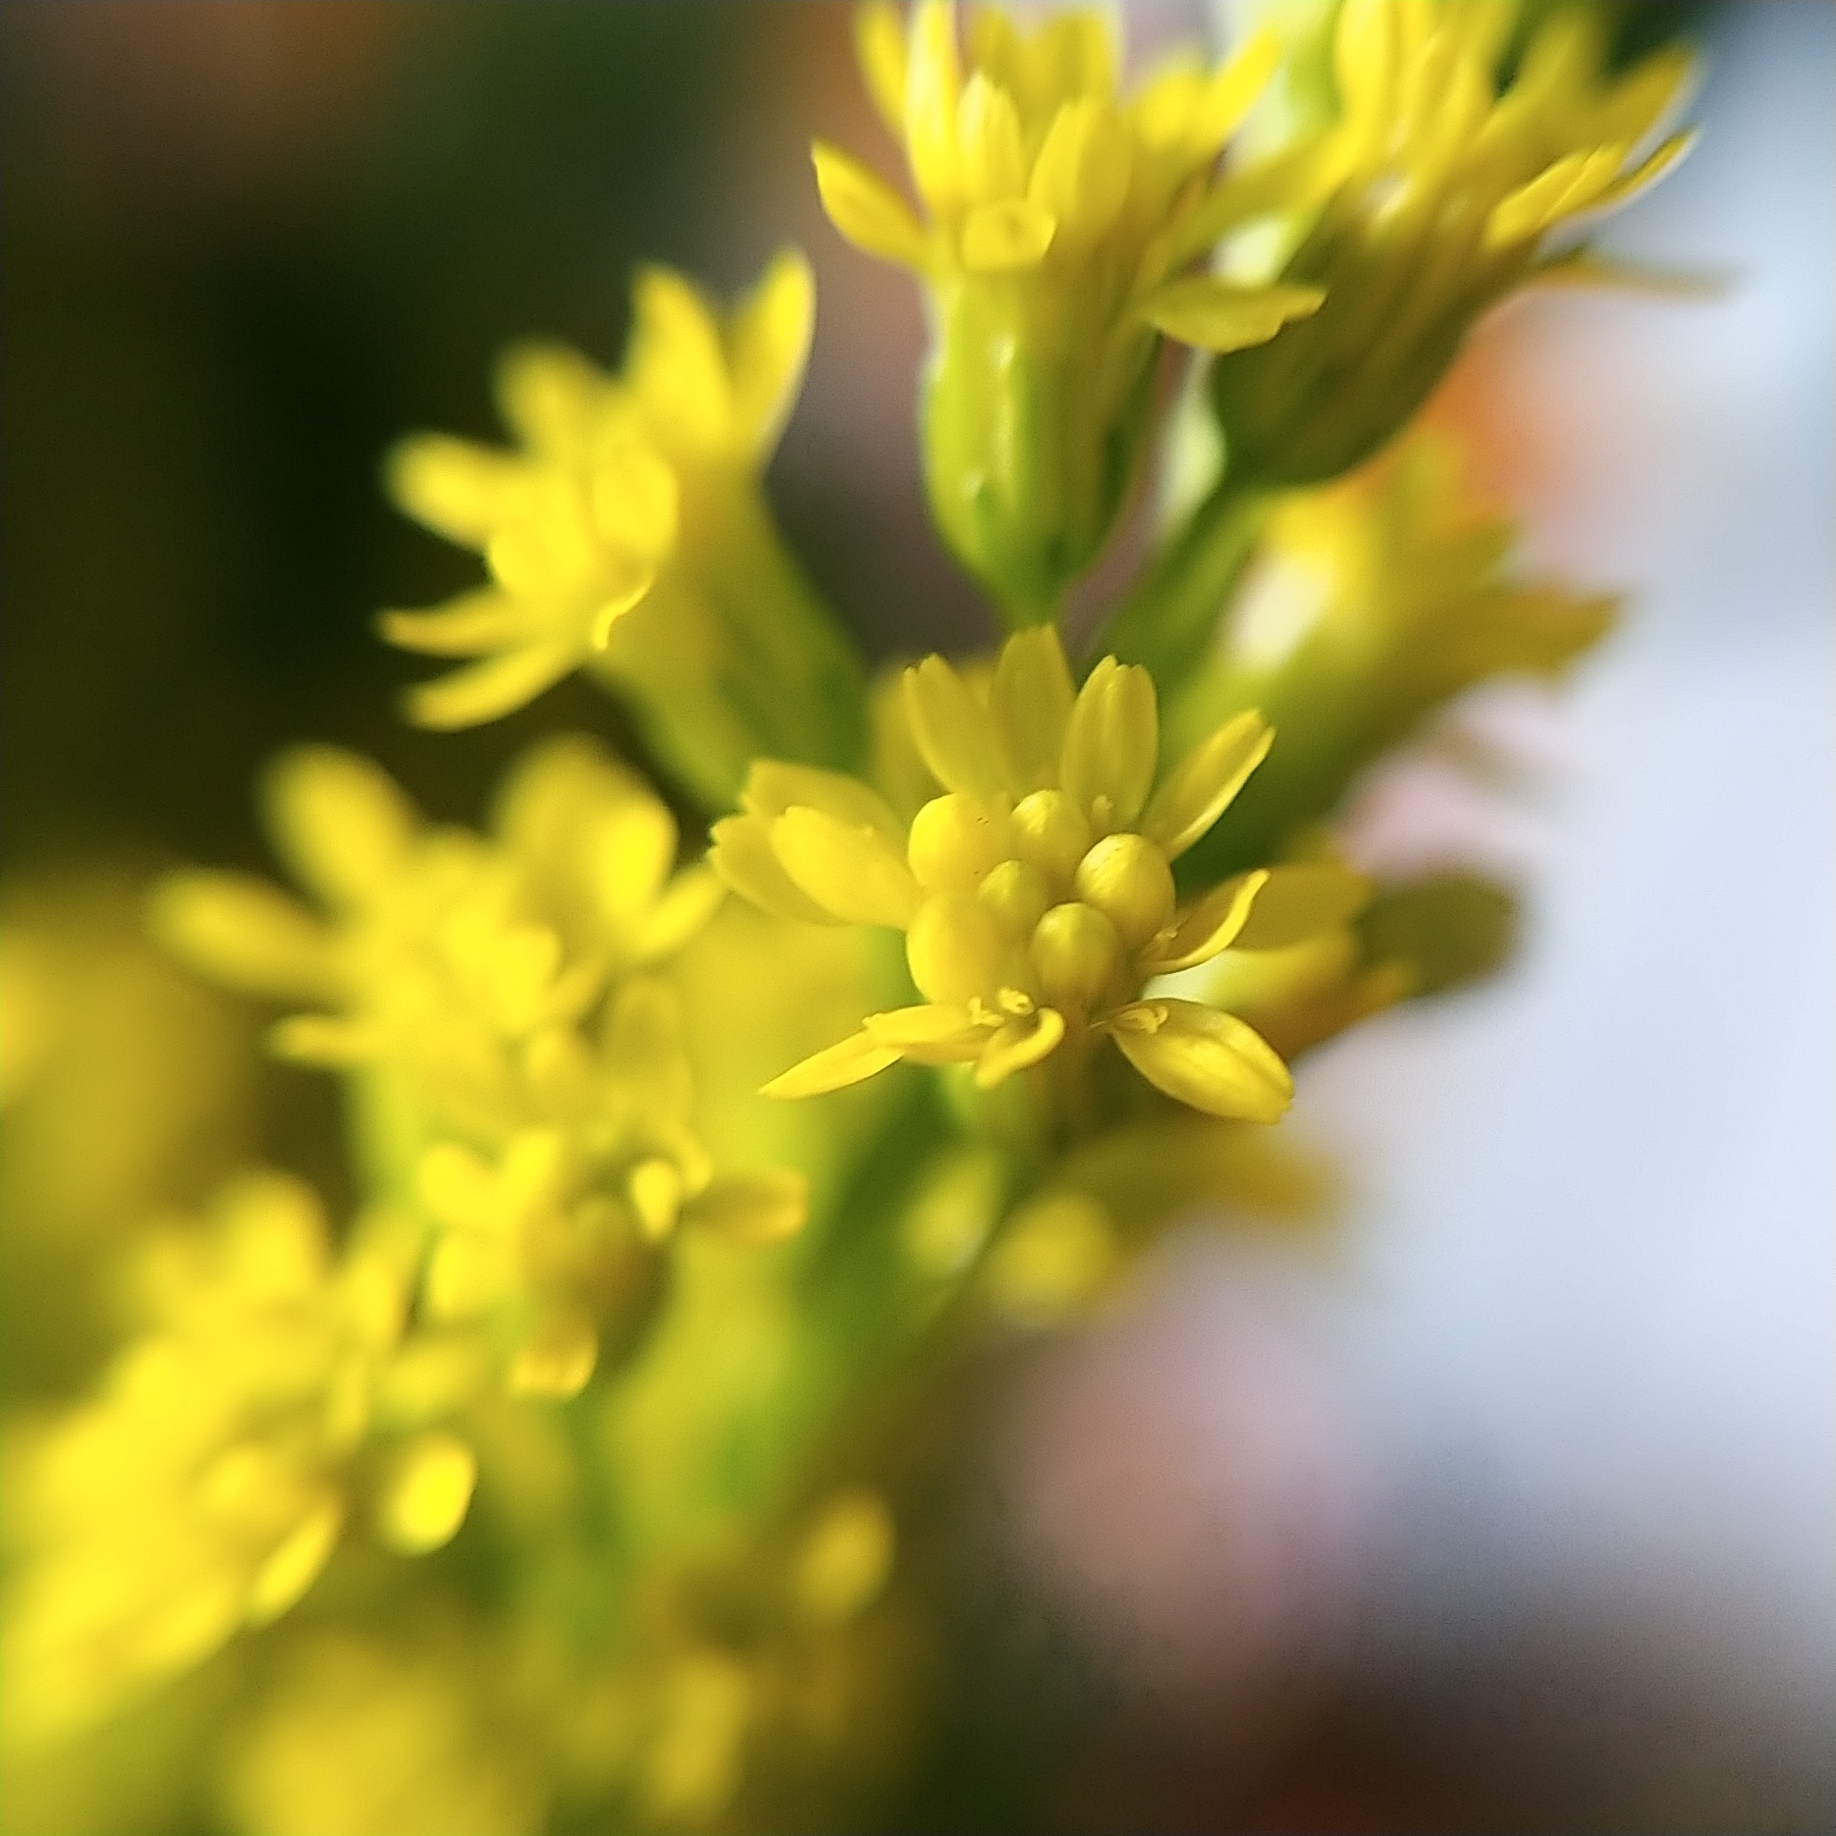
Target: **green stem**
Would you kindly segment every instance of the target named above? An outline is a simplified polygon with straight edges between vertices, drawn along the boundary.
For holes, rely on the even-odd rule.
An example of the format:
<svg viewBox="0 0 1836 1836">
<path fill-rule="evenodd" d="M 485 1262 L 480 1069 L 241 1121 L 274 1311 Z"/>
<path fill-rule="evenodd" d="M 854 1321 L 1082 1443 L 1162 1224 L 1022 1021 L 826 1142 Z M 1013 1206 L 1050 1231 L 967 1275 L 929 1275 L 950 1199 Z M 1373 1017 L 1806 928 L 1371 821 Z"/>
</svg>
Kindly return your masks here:
<svg viewBox="0 0 1836 1836">
<path fill-rule="evenodd" d="M 1147 666 L 1165 693 L 1187 678 L 1208 651 L 1221 616 L 1263 529 L 1272 494 L 1234 482 L 1228 472 L 1172 541 L 1163 547 L 1125 600 L 1098 633 L 1092 651 Z"/>
</svg>

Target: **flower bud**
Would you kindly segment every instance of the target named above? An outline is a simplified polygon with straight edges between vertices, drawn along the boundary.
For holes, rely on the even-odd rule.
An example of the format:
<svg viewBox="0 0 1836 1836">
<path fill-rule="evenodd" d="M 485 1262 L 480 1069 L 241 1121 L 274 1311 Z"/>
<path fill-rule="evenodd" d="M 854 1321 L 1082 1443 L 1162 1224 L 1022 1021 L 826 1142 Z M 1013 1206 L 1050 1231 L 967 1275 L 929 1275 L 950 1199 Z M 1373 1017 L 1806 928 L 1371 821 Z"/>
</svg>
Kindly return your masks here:
<svg viewBox="0 0 1836 1836">
<path fill-rule="evenodd" d="M 1043 875 L 1027 862 L 1015 859 L 1002 862 L 989 873 L 978 890 L 979 901 L 993 914 L 1005 933 L 1016 940 L 1027 940 L 1052 902 L 1050 889 Z"/>
<path fill-rule="evenodd" d="M 1168 922 L 1175 904 L 1175 890 L 1171 871 L 1160 849 L 1133 832 L 1104 837 L 1087 852 L 1076 870 L 1075 885 L 1080 898 L 1110 919 L 1126 946 L 1138 949 Z"/>
<path fill-rule="evenodd" d="M 1043 875 L 1055 892 L 1069 892 L 1079 862 L 1090 847 L 1093 837 L 1088 822 L 1070 798 L 1060 789 L 1044 789 L 1026 796 L 1016 807 L 1013 814 L 1016 853 Z"/>
<path fill-rule="evenodd" d="M 970 893 L 960 890 L 940 893 L 927 900 L 914 917 L 907 935 L 907 960 L 914 983 L 930 1002 L 963 1005 L 976 996 L 987 996 L 1000 986 L 1006 949 L 995 917 Z"/>
<path fill-rule="evenodd" d="M 1011 824 L 1003 813 L 966 794 L 953 793 L 932 800 L 917 812 L 911 826 L 907 855 L 913 872 L 926 891 L 973 890 L 988 872 L 1012 853 Z"/>
<path fill-rule="evenodd" d="M 1080 901 L 1057 905 L 1043 915 L 1033 935 L 1030 954 L 1049 1002 L 1058 1007 L 1085 1012 L 1101 994 L 1121 962 L 1121 944 L 1115 927 L 1103 913 Z"/>
</svg>

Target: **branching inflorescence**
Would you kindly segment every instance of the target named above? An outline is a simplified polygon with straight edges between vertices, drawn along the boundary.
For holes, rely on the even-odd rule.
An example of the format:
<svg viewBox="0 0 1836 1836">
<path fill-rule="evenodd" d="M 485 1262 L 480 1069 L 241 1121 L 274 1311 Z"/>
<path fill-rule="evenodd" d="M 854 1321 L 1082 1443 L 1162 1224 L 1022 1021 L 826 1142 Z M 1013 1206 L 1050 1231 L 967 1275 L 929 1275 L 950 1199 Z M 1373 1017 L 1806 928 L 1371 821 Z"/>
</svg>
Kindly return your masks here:
<svg viewBox="0 0 1836 1836">
<path fill-rule="evenodd" d="M 305 900 L 246 874 L 182 872 L 154 892 L 155 935 L 203 976 L 276 1008 L 272 1051 L 341 1079 L 357 1208 L 339 1227 L 297 1178 L 250 1170 L 198 1217 L 161 1216 L 131 1259 L 134 1330 L 93 1395 L 25 1437 L 9 1521 L 5 1738 L 22 1748 L 70 1741 L 229 1647 L 255 1681 L 211 1813 L 240 1831 L 466 1829 L 454 1779 L 493 1828 L 844 1827 L 914 1763 L 944 1654 L 908 1519 L 963 1361 L 996 1328 L 1075 1318 L 1169 1219 L 1303 1204 L 1319 1184 L 1270 1132 L 1293 1099 L 1292 1059 L 1376 1011 L 1491 968 L 1508 941 L 1510 895 L 1460 871 L 1403 879 L 1348 862 L 1336 821 L 1358 779 L 1476 681 L 1558 674 L 1609 628 L 1613 603 L 1513 573 L 1510 526 L 1467 500 L 1455 453 L 1411 424 L 1478 314 L 1521 283 L 1606 272 L 1563 227 L 1632 195 L 1682 149 L 1656 137 L 1690 70 L 1673 50 L 1612 76 L 1594 16 L 1559 12 L 1524 39 L 1513 7 L 1460 0 L 1345 0 L 1331 21 L 1331 81 L 1312 90 L 1267 28 L 1218 69 L 1184 56 L 1125 90 L 1108 20 L 1079 10 L 1034 25 L 925 0 L 858 14 L 859 59 L 915 195 L 828 143 L 814 148 L 820 200 L 843 237 L 917 277 L 932 329 L 919 413 L 925 482 L 936 527 L 1012 630 L 994 654 L 870 671 L 775 529 L 760 477 L 795 400 L 815 317 L 810 268 L 786 252 L 730 312 L 661 268 L 639 276 L 630 346 L 616 375 L 552 344 L 513 350 L 498 372 L 507 451 L 423 434 L 392 455 L 389 487 L 410 515 L 484 558 L 485 581 L 441 609 L 383 614 L 386 639 L 458 666 L 410 691 L 409 717 L 440 730 L 496 719 L 583 668 L 621 699 L 687 827 L 639 771 L 579 737 L 552 738 L 512 771 L 483 832 L 428 823 L 376 765 L 326 746 L 287 754 L 265 785 L 269 834 Z M 1182 412 L 1207 419 L 1223 458 L 1076 655 L 1060 632 L 1066 596 L 1109 548 L 1173 413 L 1159 381 L 1175 348 L 1200 367 Z M 354 1758 L 380 1728 L 404 1783 L 392 1798 Z M 1271 82 L 1287 85 L 1286 131 L 1239 134 Z M 22 1128 L 38 1103 L 26 1055 L 5 1080 Z"/>
</svg>

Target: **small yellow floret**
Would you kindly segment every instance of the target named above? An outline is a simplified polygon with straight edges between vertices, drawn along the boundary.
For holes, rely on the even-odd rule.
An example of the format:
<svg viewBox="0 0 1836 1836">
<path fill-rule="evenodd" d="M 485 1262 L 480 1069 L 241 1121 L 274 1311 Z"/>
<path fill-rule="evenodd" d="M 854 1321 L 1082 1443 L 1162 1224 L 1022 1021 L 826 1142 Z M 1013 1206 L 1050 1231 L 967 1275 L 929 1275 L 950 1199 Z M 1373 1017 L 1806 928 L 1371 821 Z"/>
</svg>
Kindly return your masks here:
<svg viewBox="0 0 1836 1836">
<path fill-rule="evenodd" d="M 903 696 L 913 739 L 939 790 L 906 827 L 870 789 L 854 780 L 762 764 L 748 785 L 742 814 L 716 825 L 713 861 L 730 883 L 765 908 L 789 917 L 883 925 L 905 931 L 908 968 L 925 1004 L 869 1016 L 859 1034 L 801 1063 L 765 1087 L 772 1096 L 810 1096 L 862 1080 L 902 1058 L 924 1064 L 973 1063 L 975 1083 L 986 1089 L 1049 1057 L 1067 1040 L 1109 1035 L 1149 1081 L 1181 1100 L 1222 1115 L 1272 1122 L 1292 1093 L 1285 1066 L 1246 1024 L 1184 1001 L 1140 999 L 1152 977 L 1205 961 L 1237 943 L 1268 901 L 1252 947 L 1277 948 L 1341 917 L 1365 895 L 1358 877 L 1330 867 L 1282 868 L 1247 874 L 1179 909 L 1170 864 L 1214 823 L 1268 751 L 1272 734 L 1253 711 L 1228 721 L 1159 782 L 1158 702 L 1148 672 L 1104 658 L 1076 691 L 1056 631 L 1040 627 L 1010 639 L 980 690 L 938 656 L 906 671 Z"/>
</svg>

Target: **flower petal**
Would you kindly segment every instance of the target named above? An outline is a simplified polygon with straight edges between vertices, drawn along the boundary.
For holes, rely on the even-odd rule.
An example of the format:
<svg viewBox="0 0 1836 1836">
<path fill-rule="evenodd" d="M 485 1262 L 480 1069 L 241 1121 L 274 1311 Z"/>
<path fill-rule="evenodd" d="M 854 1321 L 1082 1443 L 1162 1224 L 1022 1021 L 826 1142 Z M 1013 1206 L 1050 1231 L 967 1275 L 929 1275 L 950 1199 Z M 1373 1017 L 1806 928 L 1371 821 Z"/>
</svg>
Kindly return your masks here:
<svg viewBox="0 0 1836 1836">
<path fill-rule="evenodd" d="M 760 817 L 750 815 L 727 818 L 713 826 L 709 860 L 726 884 L 766 912 L 793 921 L 831 925 L 843 922 L 804 893 L 791 879 L 772 848 L 770 822 Z"/>
<path fill-rule="evenodd" d="M 1169 860 L 1178 858 L 1212 826 L 1268 752 L 1274 734 L 1258 710 L 1246 710 L 1224 724 L 1190 752 L 1156 792 L 1143 819 L 1141 832 L 1163 850 Z"/>
<path fill-rule="evenodd" d="M 498 719 L 520 708 L 573 671 L 581 660 L 581 648 L 571 643 L 539 642 L 508 650 L 429 682 L 413 685 L 403 694 L 407 718 L 417 726 L 440 731 L 455 730 Z"/>
<path fill-rule="evenodd" d="M 483 655 L 529 640 L 539 630 L 529 605 L 516 602 L 492 587 L 460 596 L 439 608 L 421 611 L 388 610 L 377 614 L 377 628 L 385 640 L 401 648 L 427 655 L 461 657 Z"/>
<path fill-rule="evenodd" d="M 915 269 L 923 269 L 929 261 L 927 234 L 903 199 L 883 180 L 850 155 L 828 143 L 817 140 L 811 150 L 822 208 L 840 233 L 866 253 Z"/>
<path fill-rule="evenodd" d="M 1023 270 L 1038 265 L 1050 247 L 1058 225 L 1051 213 L 1029 199 L 1015 198 L 981 205 L 971 212 L 962 229 L 961 256 L 964 267 L 972 273 L 1003 273 Z"/>
<path fill-rule="evenodd" d="M 813 274 L 805 257 L 793 248 L 776 254 L 756 285 L 733 311 L 726 334 L 736 432 L 752 458 L 761 459 L 773 449 L 796 398 L 804 372 L 813 333 L 815 302 Z"/>
<path fill-rule="evenodd" d="M 1007 786 L 1017 797 L 1057 783 L 1059 761 L 1076 693 L 1056 626 L 1041 625 L 1016 634 L 1003 646 L 989 689 L 989 711 L 994 724 L 996 744 Z"/>
<path fill-rule="evenodd" d="M 1061 756 L 1060 783 L 1079 811 L 1088 816 L 1099 835 L 1131 826 L 1148 797 L 1158 758 L 1158 711 L 1154 682 L 1146 669 L 1105 657 L 1097 664 L 1078 695 L 1072 711 Z"/>
<path fill-rule="evenodd" d="M 263 799 L 276 847 L 301 881 L 331 904 L 348 907 L 368 904 L 398 876 L 421 825 L 418 814 L 399 787 L 380 767 L 354 753 L 330 746 L 302 746 L 285 752 L 267 774 Z"/>
<path fill-rule="evenodd" d="M 1005 787 L 987 711 L 965 681 L 944 658 L 934 655 L 904 672 L 903 691 L 908 722 L 924 761 L 947 790 L 991 799 Z"/>
<path fill-rule="evenodd" d="M 1134 1004 L 1111 1017 L 1110 1030 L 1122 1052 L 1151 1084 L 1177 1100 L 1213 1115 L 1265 1123 L 1277 1121 L 1292 1101 L 1293 1081 L 1283 1061 L 1255 1030 L 1233 1015 L 1189 1001 L 1164 999 Z"/>
<path fill-rule="evenodd" d="M 865 1080 L 900 1060 L 900 1051 L 881 1043 L 865 1030 L 804 1060 L 764 1085 L 760 1094 L 774 1098 L 790 1100 L 826 1093 Z"/>
<path fill-rule="evenodd" d="M 311 1000 L 325 998 L 335 990 L 337 981 L 329 932 L 305 907 L 265 881 L 232 872 L 200 871 L 168 875 L 157 884 L 149 908 L 149 923 L 157 940 L 191 966 L 242 992 Z"/>
<path fill-rule="evenodd" d="M 741 799 L 743 809 L 755 815 L 774 818 L 799 805 L 817 809 L 850 826 L 870 825 L 896 846 L 904 846 L 906 829 L 880 795 L 857 778 L 819 768 L 763 759 L 752 763 Z"/>
<path fill-rule="evenodd" d="M 1140 307 L 1141 319 L 1165 335 L 1183 343 L 1214 352 L 1227 352 L 1265 343 L 1290 321 L 1312 315 L 1326 298 L 1323 288 L 1292 285 L 1246 286 L 1207 276 L 1173 280 L 1158 288 Z"/>
<path fill-rule="evenodd" d="M 1150 975 L 1176 972 L 1209 960 L 1236 942 L 1270 876 L 1267 869 L 1239 875 L 1208 891 L 1150 950 L 1144 967 Z"/>
<path fill-rule="evenodd" d="M 799 1172 L 781 1168 L 767 1168 L 750 1173 L 726 1175 L 716 1179 L 684 1209 L 684 1221 L 740 1244 L 759 1245 L 781 1242 L 799 1233 L 808 1216 L 808 1180 Z"/>
<path fill-rule="evenodd" d="M 1269 871 L 1243 926 L 1233 941 L 1235 949 L 1257 951 L 1282 949 L 1343 926 L 1369 902 L 1374 888 L 1368 878 L 1334 862 L 1280 866 Z"/>
<path fill-rule="evenodd" d="M 825 812 L 798 805 L 776 819 L 771 826 L 771 847 L 790 878 L 811 898 L 845 922 L 905 928 L 923 900 L 920 889 L 904 859 L 878 830 L 844 824 Z"/>
</svg>

